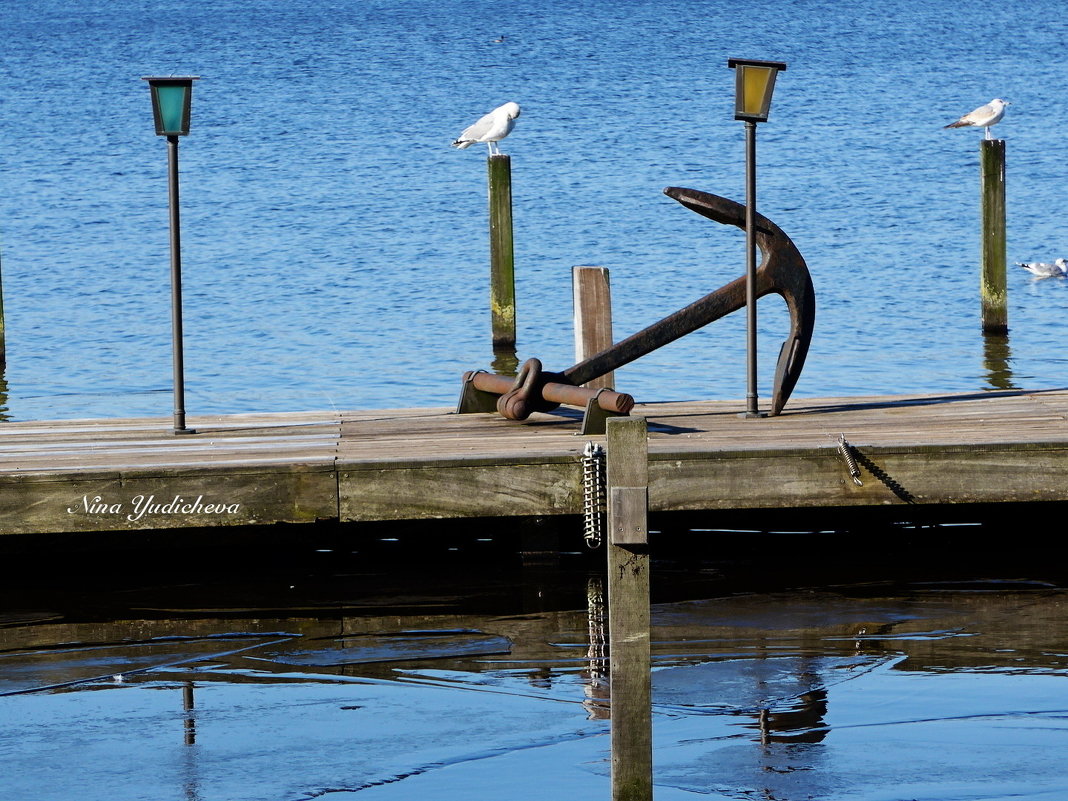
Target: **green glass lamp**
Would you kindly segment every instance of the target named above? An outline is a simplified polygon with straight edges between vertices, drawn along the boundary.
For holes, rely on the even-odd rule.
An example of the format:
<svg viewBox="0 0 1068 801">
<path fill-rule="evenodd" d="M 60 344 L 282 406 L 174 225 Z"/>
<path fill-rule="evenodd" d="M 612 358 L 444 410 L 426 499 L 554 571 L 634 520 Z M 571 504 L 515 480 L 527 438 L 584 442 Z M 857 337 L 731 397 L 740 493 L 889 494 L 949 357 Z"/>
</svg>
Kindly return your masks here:
<svg viewBox="0 0 1068 801">
<path fill-rule="evenodd" d="M 148 81 L 151 92 L 154 119 L 157 136 L 183 136 L 189 134 L 191 104 L 192 82 L 199 79 L 199 76 L 142 77 L 142 80 Z"/>
</svg>

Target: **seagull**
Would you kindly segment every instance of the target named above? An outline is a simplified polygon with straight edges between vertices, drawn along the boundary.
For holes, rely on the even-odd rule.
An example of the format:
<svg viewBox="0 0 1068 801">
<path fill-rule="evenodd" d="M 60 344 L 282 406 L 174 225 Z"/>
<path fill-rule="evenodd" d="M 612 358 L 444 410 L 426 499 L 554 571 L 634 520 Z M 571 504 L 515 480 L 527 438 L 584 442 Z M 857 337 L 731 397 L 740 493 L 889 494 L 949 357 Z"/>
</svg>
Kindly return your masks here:
<svg viewBox="0 0 1068 801">
<path fill-rule="evenodd" d="M 516 118 L 520 115 L 520 106 L 514 102 L 508 102 L 489 112 L 472 125 L 464 130 L 456 140 L 452 142 L 452 146 L 464 149 L 475 143 L 486 143 L 489 150 L 490 155 L 499 154 L 500 150 L 496 143 L 508 135 L 514 127 Z"/>
<path fill-rule="evenodd" d="M 943 127 L 946 128 L 973 127 L 986 127 L 985 139 L 991 139 L 990 126 L 996 124 L 1003 118 L 1008 102 L 995 97 L 991 102 L 964 115 L 956 121 Z"/>
<path fill-rule="evenodd" d="M 1022 263 L 1016 264 L 1029 271 L 1038 278 L 1061 277 L 1068 275 L 1068 259 L 1062 258 L 1057 258 L 1052 264 L 1040 262 Z"/>
</svg>

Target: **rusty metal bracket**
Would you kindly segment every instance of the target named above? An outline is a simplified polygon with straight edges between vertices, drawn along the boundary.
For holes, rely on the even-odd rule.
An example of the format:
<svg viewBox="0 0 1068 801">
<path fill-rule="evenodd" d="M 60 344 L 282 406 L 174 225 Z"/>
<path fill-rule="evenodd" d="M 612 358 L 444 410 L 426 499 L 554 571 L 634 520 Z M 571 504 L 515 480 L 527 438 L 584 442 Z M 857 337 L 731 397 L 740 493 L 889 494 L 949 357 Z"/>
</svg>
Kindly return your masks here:
<svg viewBox="0 0 1068 801">
<path fill-rule="evenodd" d="M 488 413 L 496 411 L 497 395 L 475 388 L 473 381 L 475 375 L 487 373 L 483 370 L 465 372 L 461 394 L 456 409 L 456 414 L 475 413 Z"/>
<path fill-rule="evenodd" d="M 599 399 L 602 393 L 612 391 L 606 388 L 600 388 L 595 395 L 587 401 L 581 429 L 578 433 L 583 436 L 592 435 L 604 435 L 606 431 L 606 422 L 608 417 L 622 416 L 626 413 L 612 411 L 601 407 Z"/>
<path fill-rule="evenodd" d="M 587 407 L 595 391 L 580 387 L 745 306 L 746 298 L 744 275 L 690 305 L 560 373 L 543 373 L 538 359 L 527 360 L 516 379 L 481 372 L 464 374 L 464 381 L 480 391 L 498 395 L 497 409 L 503 416 L 521 421 L 534 411 L 550 411 L 561 403 Z M 769 415 L 779 415 L 790 397 L 804 365 L 811 341 L 815 314 L 815 294 L 807 265 L 791 239 L 768 218 L 756 213 L 756 243 L 763 257 L 756 273 L 756 296 L 778 293 L 787 303 L 791 321 L 790 334 L 779 351 Z M 687 208 L 713 221 L 745 229 L 745 206 L 722 197 L 691 189 L 668 187 L 664 192 Z M 610 391 L 596 396 L 599 408 L 617 414 L 628 414 L 634 403 L 630 396 Z"/>
</svg>

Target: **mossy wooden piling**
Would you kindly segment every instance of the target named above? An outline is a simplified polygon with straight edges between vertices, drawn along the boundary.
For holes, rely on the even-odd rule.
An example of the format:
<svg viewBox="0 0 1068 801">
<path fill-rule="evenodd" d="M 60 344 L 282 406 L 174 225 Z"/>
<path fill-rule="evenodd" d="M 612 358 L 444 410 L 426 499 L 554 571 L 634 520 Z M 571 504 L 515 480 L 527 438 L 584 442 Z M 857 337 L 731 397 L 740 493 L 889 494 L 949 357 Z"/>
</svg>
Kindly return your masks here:
<svg viewBox="0 0 1068 801">
<path fill-rule="evenodd" d="M 3 295 L 2 262 L 0 265 L 0 371 L 6 366 L 6 348 L 5 327 Z"/>
<path fill-rule="evenodd" d="M 488 155 L 488 181 L 490 236 L 490 292 L 492 343 L 494 349 L 514 349 L 516 345 L 516 299 L 515 295 L 511 176 L 510 156 L 504 154 Z"/>
<path fill-rule="evenodd" d="M 989 334 L 1005 334 L 1008 330 L 1007 307 L 1007 267 L 1006 213 L 1005 140 L 983 139 L 980 144 L 981 200 L 981 281 L 980 294 L 983 332 Z"/>
<path fill-rule="evenodd" d="M 649 469 L 648 464 L 647 425 L 645 418 L 612 418 L 607 421 L 608 561 L 609 642 L 611 705 L 612 801 L 652 801 L 651 681 L 648 510 Z"/>
</svg>

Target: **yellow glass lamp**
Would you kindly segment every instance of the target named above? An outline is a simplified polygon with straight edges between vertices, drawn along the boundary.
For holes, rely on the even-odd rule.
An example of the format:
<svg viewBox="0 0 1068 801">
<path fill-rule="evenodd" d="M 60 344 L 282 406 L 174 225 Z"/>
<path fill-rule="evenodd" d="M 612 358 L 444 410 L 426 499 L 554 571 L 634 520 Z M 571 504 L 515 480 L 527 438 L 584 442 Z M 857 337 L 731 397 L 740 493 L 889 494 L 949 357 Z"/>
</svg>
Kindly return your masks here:
<svg viewBox="0 0 1068 801">
<path fill-rule="evenodd" d="M 757 122 L 767 122 L 777 73 L 785 70 L 787 65 L 781 62 L 738 59 L 730 58 L 727 65 L 736 71 L 735 119 Z"/>
</svg>

